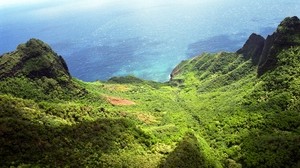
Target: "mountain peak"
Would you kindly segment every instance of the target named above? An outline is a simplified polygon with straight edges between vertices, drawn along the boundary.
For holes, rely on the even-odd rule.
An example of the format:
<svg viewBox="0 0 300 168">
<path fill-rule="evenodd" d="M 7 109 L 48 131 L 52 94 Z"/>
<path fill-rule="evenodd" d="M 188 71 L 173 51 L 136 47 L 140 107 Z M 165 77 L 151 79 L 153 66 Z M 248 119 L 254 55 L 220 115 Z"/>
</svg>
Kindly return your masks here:
<svg viewBox="0 0 300 168">
<path fill-rule="evenodd" d="M 237 54 L 242 55 L 244 59 L 252 61 L 252 65 L 258 65 L 257 74 L 259 77 L 269 70 L 273 70 L 279 65 L 277 64 L 278 60 L 277 56 L 283 51 L 295 46 L 300 46 L 300 21 L 298 17 L 294 16 L 285 18 L 278 26 L 277 30 L 273 34 L 268 36 L 266 39 L 258 34 L 252 33 L 242 48 L 237 51 L 232 57 L 233 60 Z M 184 61 L 178 65 L 174 68 L 171 74 L 171 80 L 181 81 L 182 79 L 179 75 L 185 71 L 189 72 L 194 70 L 190 68 L 192 67 L 199 71 L 195 73 L 200 73 L 198 72 L 204 69 L 202 77 L 206 77 L 208 73 L 204 70 L 211 68 L 216 72 L 215 70 L 220 68 L 224 63 L 220 64 L 216 64 L 217 66 L 213 67 L 211 66 L 221 60 L 222 53 L 218 59 L 216 55 L 215 61 L 208 62 L 208 58 L 205 53 L 201 55 L 190 60 Z M 232 68 L 223 68 L 223 73 Z M 225 58 L 223 55 L 223 59 Z"/>
<path fill-rule="evenodd" d="M 261 36 L 254 33 L 252 33 L 249 37 L 248 39 L 242 48 L 237 51 L 238 54 L 242 54 L 245 59 L 251 59 L 253 64 L 256 65 L 258 64 L 260 56 L 262 52 L 264 47 L 265 39 Z"/>
<path fill-rule="evenodd" d="M 278 33 L 285 33 L 300 32 L 300 21 L 298 17 L 296 16 L 292 16 L 294 17 L 288 17 L 283 20 L 279 25 L 276 31 Z"/>
<path fill-rule="evenodd" d="M 24 53 L 23 57 L 38 57 L 44 55 L 42 54 L 50 53 L 54 53 L 49 45 L 38 39 L 32 38 L 24 44 L 22 44 L 18 45 L 17 49 L 18 51 L 22 51 Z"/>
<path fill-rule="evenodd" d="M 277 56 L 282 50 L 287 49 L 294 46 L 299 46 L 300 44 L 300 21 L 298 17 L 294 16 L 295 17 L 288 17 L 283 20 L 279 25 L 276 31 L 271 35 L 267 37 L 262 54 L 260 58 L 258 70 L 258 74 L 259 76 L 263 75 L 266 71 L 271 70 L 275 68 L 277 64 Z"/>
<path fill-rule="evenodd" d="M 32 38 L 24 44 L 21 44 L 18 46 L 16 51 L 2 55 L 0 58 L 0 79 L 7 78 L 7 77 L 24 76 L 34 79 L 35 78 L 40 78 L 44 77 L 57 79 L 59 81 L 68 81 L 71 77 L 69 73 L 68 68 L 63 58 L 54 52 L 49 45 L 40 40 Z"/>
</svg>

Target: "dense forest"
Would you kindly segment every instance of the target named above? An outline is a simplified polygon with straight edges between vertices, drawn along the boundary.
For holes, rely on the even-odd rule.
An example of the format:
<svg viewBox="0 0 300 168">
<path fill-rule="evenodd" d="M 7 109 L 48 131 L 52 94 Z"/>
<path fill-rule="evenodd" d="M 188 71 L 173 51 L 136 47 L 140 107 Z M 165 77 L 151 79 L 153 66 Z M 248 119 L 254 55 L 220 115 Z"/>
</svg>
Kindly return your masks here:
<svg viewBox="0 0 300 168">
<path fill-rule="evenodd" d="M 228 167 L 232 168 L 249 167 L 274 168 L 289 167 L 296 168 L 300 166 L 300 21 L 297 17 L 288 17 L 281 22 L 276 31 L 265 39 L 260 35 L 252 34 L 242 48 L 234 53 L 205 53 L 180 63 L 172 72 L 170 81 L 163 83 L 148 81 L 131 76 L 113 77 L 107 81 L 84 82 L 71 76 L 63 58 L 52 50 L 50 46 L 37 39 L 31 39 L 24 44 L 20 44 L 15 51 L 1 55 L 0 61 L 0 167 L 134 167 L 161 167 L 165 168 L 174 167 Z"/>
</svg>

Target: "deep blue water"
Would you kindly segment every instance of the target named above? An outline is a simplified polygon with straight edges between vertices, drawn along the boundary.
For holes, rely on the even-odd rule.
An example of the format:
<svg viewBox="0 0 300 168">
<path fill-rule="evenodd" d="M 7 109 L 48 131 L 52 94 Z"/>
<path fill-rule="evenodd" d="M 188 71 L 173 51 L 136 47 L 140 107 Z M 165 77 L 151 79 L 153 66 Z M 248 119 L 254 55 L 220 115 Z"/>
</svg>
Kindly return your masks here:
<svg viewBox="0 0 300 168">
<path fill-rule="evenodd" d="M 85 81 L 105 80 L 113 76 L 128 75 L 134 75 L 146 79 L 158 81 L 165 81 L 169 79 L 169 75 L 172 70 L 180 61 L 205 52 L 235 51 L 241 47 L 250 34 L 254 32 L 265 36 L 273 32 L 282 19 L 288 16 L 300 16 L 300 0 L 255 0 L 246 2 L 242 0 L 194 0 L 154 0 L 150 2 L 146 1 L 130 0 L 125 1 L 114 0 L 100 4 L 93 4 L 94 0 L 86 0 L 84 5 L 78 0 L 73 1 L 63 0 L 59 4 L 52 2 L 28 5 L 0 7 L 0 53 L 13 51 L 19 43 L 23 43 L 32 37 L 41 39 L 51 45 L 54 50 L 65 58 L 72 75 Z"/>
</svg>

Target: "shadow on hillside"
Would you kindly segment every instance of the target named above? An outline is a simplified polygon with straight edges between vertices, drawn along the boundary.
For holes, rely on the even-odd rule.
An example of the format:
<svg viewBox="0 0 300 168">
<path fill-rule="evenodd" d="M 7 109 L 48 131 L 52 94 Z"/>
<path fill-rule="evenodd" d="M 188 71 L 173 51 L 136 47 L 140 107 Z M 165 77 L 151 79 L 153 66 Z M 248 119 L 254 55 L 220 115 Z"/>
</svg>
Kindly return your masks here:
<svg viewBox="0 0 300 168">
<path fill-rule="evenodd" d="M 55 128 L 39 123 L 35 123 L 16 116 L 20 116 L 19 114 L 14 116 L 0 118 L 0 151 L 1 165 L 5 167 L 13 166 L 17 166 L 21 164 L 37 164 L 43 167 L 47 166 L 54 167 L 63 167 L 67 166 L 74 167 L 81 167 L 89 165 L 98 167 L 102 167 L 102 163 L 99 159 L 102 153 L 109 153 L 127 147 L 136 140 L 142 143 L 146 142 L 147 137 L 143 132 L 139 130 L 131 123 L 127 120 L 123 119 L 101 119 L 91 122 L 82 122 L 73 126 L 55 127 Z"/>
<path fill-rule="evenodd" d="M 204 153 L 203 149 L 201 148 L 199 143 L 196 137 L 191 133 L 187 133 L 183 138 L 181 142 L 179 142 L 177 146 L 174 150 L 174 151 L 170 153 L 166 159 L 167 160 L 162 160 L 162 161 L 159 166 L 161 168 L 169 168 L 180 167 L 185 168 L 183 167 L 190 168 L 211 167 L 215 167 L 214 163 L 211 163 L 207 158 Z"/>
<path fill-rule="evenodd" d="M 296 167 L 300 167 L 300 134 L 299 130 L 300 126 L 300 116 L 299 112 L 293 111 L 295 112 L 280 112 L 278 113 L 274 112 L 274 114 L 264 116 L 265 123 L 259 128 L 252 128 L 247 136 L 242 138 L 242 143 L 241 147 L 243 155 L 240 161 L 245 167 Z"/>
</svg>

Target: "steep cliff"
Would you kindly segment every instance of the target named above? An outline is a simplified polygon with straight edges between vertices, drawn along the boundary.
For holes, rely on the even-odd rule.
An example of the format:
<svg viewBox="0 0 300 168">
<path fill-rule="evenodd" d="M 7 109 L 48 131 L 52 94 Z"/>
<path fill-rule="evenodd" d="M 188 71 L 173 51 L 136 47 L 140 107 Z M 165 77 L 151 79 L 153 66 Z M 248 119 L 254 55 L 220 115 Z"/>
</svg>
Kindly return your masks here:
<svg viewBox="0 0 300 168">
<path fill-rule="evenodd" d="M 261 76 L 269 70 L 273 70 L 277 65 L 278 59 L 277 57 L 279 53 L 292 47 L 299 46 L 300 44 L 300 21 L 298 17 L 294 16 L 285 18 L 279 25 L 277 29 L 273 34 L 268 36 L 266 40 L 261 36 L 254 33 L 250 35 L 248 39 L 241 49 L 236 52 L 237 55 L 241 54 L 245 60 L 251 60 L 253 65 L 258 65 L 257 71 L 257 75 Z M 207 63 L 211 61 L 210 67 L 217 61 L 213 61 L 207 58 L 200 58 L 208 55 L 203 53 L 202 55 L 180 63 L 177 67 L 175 67 L 171 74 L 171 81 L 175 79 L 179 80 L 178 77 L 181 74 L 188 71 L 190 72 L 196 70 L 200 66 L 209 65 Z M 224 64 L 217 65 L 219 68 L 227 65 Z M 216 57 L 211 58 L 216 60 Z M 197 65 L 192 63 L 197 62 Z M 201 74 L 201 71 L 196 72 Z M 228 65 L 231 65 L 229 61 Z M 199 61 L 200 60 L 206 60 L 204 61 Z M 237 57 L 236 55 L 232 57 Z M 240 63 L 243 64 L 243 62 Z"/>
<path fill-rule="evenodd" d="M 261 55 L 265 44 L 265 39 L 261 36 L 254 33 L 250 35 L 250 36 L 242 48 L 237 51 L 238 54 L 242 54 L 246 60 L 251 59 L 253 64 L 256 65 L 258 65 L 260 58 Z"/>
<path fill-rule="evenodd" d="M 300 21 L 298 17 L 294 16 L 295 17 L 288 17 L 283 20 L 279 25 L 276 31 L 272 35 L 267 37 L 262 54 L 260 57 L 259 65 L 258 70 L 258 76 L 259 76 L 263 75 L 266 71 L 274 69 L 276 67 L 278 60 L 277 56 L 282 50 L 287 49 L 293 46 L 299 46 L 300 44 Z"/>
</svg>

